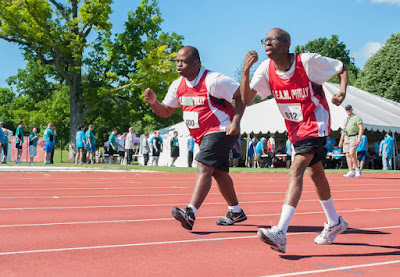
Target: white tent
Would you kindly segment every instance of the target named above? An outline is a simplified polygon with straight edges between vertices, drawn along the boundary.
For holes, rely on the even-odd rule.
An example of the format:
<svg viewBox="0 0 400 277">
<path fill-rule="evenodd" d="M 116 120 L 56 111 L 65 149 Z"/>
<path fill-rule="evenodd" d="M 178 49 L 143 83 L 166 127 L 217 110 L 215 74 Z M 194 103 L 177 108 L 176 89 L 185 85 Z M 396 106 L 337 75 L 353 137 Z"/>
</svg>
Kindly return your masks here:
<svg viewBox="0 0 400 277">
<path fill-rule="evenodd" d="M 165 128 L 160 130 L 160 135 L 163 141 L 163 151 L 160 155 L 159 162 L 159 166 L 170 166 L 171 162 L 171 158 L 170 155 L 171 151 L 170 146 L 170 141 L 173 136 L 173 131 L 178 131 L 178 138 L 180 150 L 180 155 L 175 162 L 175 166 L 180 167 L 187 167 L 188 165 L 187 161 L 188 157 L 187 142 L 190 136 L 188 129 L 183 121 L 179 123 Z M 198 153 L 199 149 L 197 144 L 195 144 L 194 157 Z M 142 149 L 142 146 L 144 135 L 140 135 L 140 149 Z M 143 157 L 139 157 L 139 163 L 143 165 Z M 197 164 L 194 159 L 193 164 L 194 168 Z M 149 141 L 153 135 L 154 134 L 150 134 Z M 151 158 L 151 153 L 149 162 L 150 164 Z"/>
<path fill-rule="evenodd" d="M 335 131 L 343 127 L 347 115 L 344 108 L 344 105 L 351 104 L 353 108 L 353 112 L 361 117 L 363 121 L 364 128 L 375 131 L 390 131 L 400 133 L 400 103 L 395 102 L 364 91 L 351 86 L 348 87 L 346 97 L 343 103 L 339 107 L 331 103 L 332 95 L 339 92 L 339 84 L 325 83 L 323 85 L 328 102 L 331 114 L 331 129 Z M 271 99 L 266 101 L 247 107 L 244 115 L 241 121 L 241 132 L 244 133 L 273 133 L 277 132 L 281 133 L 286 131 L 284 120 L 280 112 L 274 99 Z"/>
</svg>

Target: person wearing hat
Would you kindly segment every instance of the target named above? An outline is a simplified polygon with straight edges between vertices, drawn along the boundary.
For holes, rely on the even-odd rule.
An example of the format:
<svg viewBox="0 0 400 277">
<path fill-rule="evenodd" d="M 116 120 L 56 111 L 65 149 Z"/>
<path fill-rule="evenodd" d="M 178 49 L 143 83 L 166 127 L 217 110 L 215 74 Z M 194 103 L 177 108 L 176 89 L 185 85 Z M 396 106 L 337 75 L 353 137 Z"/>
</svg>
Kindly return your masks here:
<svg viewBox="0 0 400 277">
<path fill-rule="evenodd" d="M 343 177 L 361 177 L 361 170 L 358 166 L 356 155 L 356 150 L 361 141 L 364 129 L 362 119 L 354 113 L 351 105 L 346 105 L 345 110 L 347 114 L 347 117 L 344 123 L 343 129 L 340 140 L 339 144 L 339 148 L 342 148 L 344 153 L 346 153 L 346 159 L 349 171 Z M 355 172 L 353 171 L 355 167 Z"/>
</svg>

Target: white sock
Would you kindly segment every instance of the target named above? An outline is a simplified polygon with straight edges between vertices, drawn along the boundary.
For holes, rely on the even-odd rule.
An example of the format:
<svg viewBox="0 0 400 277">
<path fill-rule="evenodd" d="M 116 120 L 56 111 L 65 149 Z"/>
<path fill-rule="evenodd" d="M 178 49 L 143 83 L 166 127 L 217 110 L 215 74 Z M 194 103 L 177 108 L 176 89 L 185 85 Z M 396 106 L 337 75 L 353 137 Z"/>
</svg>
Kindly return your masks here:
<svg viewBox="0 0 400 277">
<path fill-rule="evenodd" d="M 197 212 L 197 208 L 191 204 L 188 204 L 188 207 L 192 209 L 194 214 L 195 216 Z"/>
<path fill-rule="evenodd" d="M 331 197 L 327 200 L 320 200 L 320 202 L 322 206 L 324 211 L 327 218 L 328 223 L 330 226 L 334 226 L 338 224 L 339 222 L 339 217 L 336 211 L 333 201 L 332 197 Z"/>
<path fill-rule="evenodd" d="M 282 211 L 280 219 L 278 225 L 277 225 L 279 229 L 281 229 L 284 235 L 286 235 L 290 222 L 295 212 L 296 208 L 292 206 L 284 204 L 282 207 Z"/>
<path fill-rule="evenodd" d="M 240 204 L 238 204 L 234 206 L 228 206 L 228 210 L 231 210 L 236 213 L 239 213 L 243 210 L 240 208 Z"/>
</svg>

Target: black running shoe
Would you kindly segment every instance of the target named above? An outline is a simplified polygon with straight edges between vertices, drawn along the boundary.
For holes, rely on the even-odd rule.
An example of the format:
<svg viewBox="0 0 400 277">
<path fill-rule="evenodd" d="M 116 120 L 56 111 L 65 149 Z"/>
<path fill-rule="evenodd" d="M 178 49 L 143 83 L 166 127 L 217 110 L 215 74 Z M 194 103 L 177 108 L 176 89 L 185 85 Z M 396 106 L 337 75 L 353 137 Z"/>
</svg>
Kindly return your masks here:
<svg viewBox="0 0 400 277">
<path fill-rule="evenodd" d="M 221 219 L 217 220 L 216 223 L 218 225 L 232 225 L 235 223 L 244 221 L 248 218 L 247 217 L 243 210 L 239 213 L 236 213 L 231 210 L 229 210 L 226 216 Z"/>
<path fill-rule="evenodd" d="M 181 222 L 182 227 L 188 230 L 192 230 L 194 224 L 195 218 L 193 211 L 190 207 L 186 207 L 185 210 L 183 210 L 177 207 L 173 207 L 171 211 L 172 214 L 175 219 Z"/>
</svg>

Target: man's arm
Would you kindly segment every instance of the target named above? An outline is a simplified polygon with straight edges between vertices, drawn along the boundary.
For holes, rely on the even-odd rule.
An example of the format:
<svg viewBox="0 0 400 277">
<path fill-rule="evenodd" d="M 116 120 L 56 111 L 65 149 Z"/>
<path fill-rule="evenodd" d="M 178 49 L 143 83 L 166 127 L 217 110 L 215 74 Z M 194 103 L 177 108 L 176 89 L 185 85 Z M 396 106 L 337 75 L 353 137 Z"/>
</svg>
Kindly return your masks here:
<svg viewBox="0 0 400 277">
<path fill-rule="evenodd" d="M 170 117 L 173 112 L 174 112 L 175 108 L 172 108 L 164 104 L 159 102 L 157 99 L 155 92 L 149 88 L 147 88 L 144 93 L 144 98 L 146 102 L 150 104 L 154 111 L 157 115 L 165 118 Z"/>
<path fill-rule="evenodd" d="M 338 106 L 344 101 L 346 93 L 348 80 L 348 75 L 347 68 L 344 63 L 343 66 L 343 68 L 341 72 L 342 73 L 337 74 L 338 80 L 339 78 L 340 89 L 338 93 L 333 95 L 331 101 L 334 104 Z"/>
<path fill-rule="evenodd" d="M 245 110 L 246 105 L 243 102 L 240 95 L 240 88 L 238 88 L 233 96 L 233 98 L 235 101 L 235 114 L 231 123 L 227 128 L 226 133 L 228 135 L 233 135 L 240 134 L 240 121 L 242 117 Z"/>
<path fill-rule="evenodd" d="M 358 134 L 358 138 L 356 142 L 357 146 L 361 141 L 361 137 L 363 134 L 363 129 L 364 131 L 363 124 L 364 123 L 360 123 L 359 125 L 358 123 L 359 130 Z"/>
<path fill-rule="evenodd" d="M 251 51 L 246 54 L 243 66 L 243 71 L 242 78 L 240 86 L 240 90 L 241 98 L 244 104 L 248 105 L 252 103 L 257 92 L 253 89 L 250 88 L 250 70 L 253 64 L 255 64 L 258 60 L 258 55 L 256 51 Z"/>
<path fill-rule="evenodd" d="M 345 134 L 344 131 L 343 131 L 341 135 L 339 144 L 339 148 L 342 148 L 343 147 L 343 143 Z"/>
</svg>

